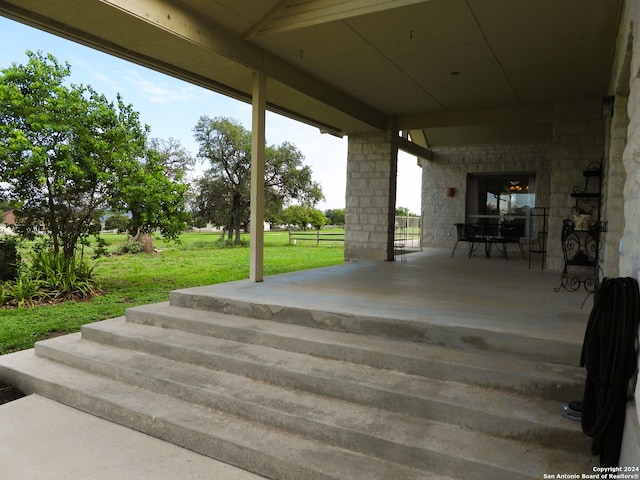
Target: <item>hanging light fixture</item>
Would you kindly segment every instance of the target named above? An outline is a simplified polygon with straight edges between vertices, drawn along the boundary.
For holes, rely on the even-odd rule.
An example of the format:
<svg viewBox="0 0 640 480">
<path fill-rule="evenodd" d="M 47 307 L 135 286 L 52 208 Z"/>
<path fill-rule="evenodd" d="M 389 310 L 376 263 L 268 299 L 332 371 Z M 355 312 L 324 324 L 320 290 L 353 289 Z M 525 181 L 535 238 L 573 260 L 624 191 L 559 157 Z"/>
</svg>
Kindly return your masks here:
<svg viewBox="0 0 640 480">
<path fill-rule="evenodd" d="M 510 181 L 510 183 L 508 187 L 509 192 L 514 193 L 522 192 L 523 188 L 521 184 L 521 181 Z"/>
</svg>

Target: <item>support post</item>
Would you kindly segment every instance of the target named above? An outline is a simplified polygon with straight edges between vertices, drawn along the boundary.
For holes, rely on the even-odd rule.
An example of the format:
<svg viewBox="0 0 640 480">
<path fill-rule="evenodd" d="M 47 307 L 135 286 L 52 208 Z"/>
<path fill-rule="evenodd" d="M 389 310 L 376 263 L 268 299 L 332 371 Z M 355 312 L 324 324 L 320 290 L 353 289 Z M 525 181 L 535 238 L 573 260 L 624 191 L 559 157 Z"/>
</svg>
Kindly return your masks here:
<svg viewBox="0 0 640 480">
<path fill-rule="evenodd" d="M 252 138 L 251 171 L 250 212 L 250 282 L 263 282 L 264 216 L 264 187 L 265 165 L 265 119 L 266 97 L 266 77 L 264 73 L 256 72 L 253 79 L 252 112 Z"/>
</svg>

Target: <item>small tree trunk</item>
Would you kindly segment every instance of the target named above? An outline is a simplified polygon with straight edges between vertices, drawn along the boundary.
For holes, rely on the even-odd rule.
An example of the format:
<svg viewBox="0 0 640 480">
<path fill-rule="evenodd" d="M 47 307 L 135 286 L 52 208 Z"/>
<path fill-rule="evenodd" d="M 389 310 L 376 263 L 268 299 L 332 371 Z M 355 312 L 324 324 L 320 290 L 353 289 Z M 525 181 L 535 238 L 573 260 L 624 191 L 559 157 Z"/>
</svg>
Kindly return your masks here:
<svg viewBox="0 0 640 480">
<path fill-rule="evenodd" d="M 151 235 L 147 233 L 142 233 L 139 228 L 135 234 L 129 234 L 128 241 L 138 243 L 142 245 L 142 249 L 144 253 L 154 253 L 153 239 Z"/>
<path fill-rule="evenodd" d="M 155 249 L 154 251 L 153 239 L 151 235 L 147 233 L 144 234 L 140 236 L 140 242 L 142 245 L 144 254 L 145 253 L 154 253 Z"/>
<path fill-rule="evenodd" d="M 60 248 L 59 245 L 59 233 L 56 215 L 55 214 L 55 204 L 53 199 L 52 190 L 52 186 L 49 178 L 47 176 L 46 183 L 48 195 L 48 209 L 51 235 L 53 244 L 53 252 L 58 253 Z"/>
</svg>

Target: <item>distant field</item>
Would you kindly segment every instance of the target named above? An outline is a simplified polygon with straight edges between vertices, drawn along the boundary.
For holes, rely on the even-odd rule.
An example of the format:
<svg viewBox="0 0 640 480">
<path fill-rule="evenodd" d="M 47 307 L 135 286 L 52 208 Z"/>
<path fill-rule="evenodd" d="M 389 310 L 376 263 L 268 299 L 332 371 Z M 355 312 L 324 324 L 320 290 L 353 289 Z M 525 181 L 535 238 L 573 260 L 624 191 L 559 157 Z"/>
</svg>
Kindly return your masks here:
<svg viewBox="0 0 640 480">
<path fill-rule="evenodd" d="M 83 324 L 123 315 L 126 307 L 168 300 L 170 290 L 218 283 L 249 278 L 249 247 L 218 247 L 220 235 L 216 233 L 186 233 L 181 236 L 181 243 L 177 244 L 155 240 L 155 247 L 160 251 L 156 254 L 114 255 L 96 260 L 95 274 L 105 294 L 86 302 L 67 302 L 62 304 L 10 310 L 0 310 L 0 354 L 32 347 L 35 342 L 54 334 L 76 332 Z M 344 249 L 342 242 L 323 242 L 317 247 L 314 242 L 299 242 L 294 246 L 288 246 L 288 232 L 265 232 L 264 271 L 265 276 L 282 273 L 339 264 L 343 263 Z M 111 244 L 110 251 L 115 252 L 126 239 L 126 235 L 104 234 L 105 239 Z"/>
</svg>

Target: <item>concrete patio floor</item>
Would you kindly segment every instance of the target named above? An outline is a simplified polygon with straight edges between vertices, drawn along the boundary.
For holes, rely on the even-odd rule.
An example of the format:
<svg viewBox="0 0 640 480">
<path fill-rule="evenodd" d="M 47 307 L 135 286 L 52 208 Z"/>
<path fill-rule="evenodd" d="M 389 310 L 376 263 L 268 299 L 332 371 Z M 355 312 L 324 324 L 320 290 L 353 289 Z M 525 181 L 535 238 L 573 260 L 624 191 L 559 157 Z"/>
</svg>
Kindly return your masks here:
<svg viewBox="0 0 640 480">
<path fill-rule="evenodd" d="M 227 298 L 232 302 L 268 305 L 278 308 L 300 308 L 346 314 L 360 319 L 375 318 L 406 320 L 449 328 L 459 327 L 494 332 L 496 336 L 519 335 L 535 349 L 546 341 L 565 344 L 568 362 L 577 365 L 582 341 L 592 302 L 589 298 L 581 310 L 586 292 L 553 292 L 561 280 L 558 272 L 541 271 L 536 260 L 530 270 L 528 261 L 520 258 L 486 258 L 482 256 L 468 258 L 462 250 L 451 259 L 449 249 L 426 249 L 421 252 L 408 254 L 405 262 L 361 262 L 267 277 L 261 284 L 242 281 L 190 289 Z M 34 395 L 0 407 L 0 470 L 22 480 L 41 478 L 136 478 L 215 478 L 219 480 L 261 478 L 210 459 Z"/>
<path fill-rule="evenodd" d="M 514 334 L 542 344 L 548 340 L 564 343 L 569 346 L 575 358 L 571 363 L 577 365 L 585 328 L 593 301 L 584 290 L 554 292 L 560 283 L 560 272 L 541 271 L 539 258 L 534 257 L 529 270 L 529 261 L 512 254 L 508 260 L 498 256 L 487 258 L 483 255 L 468 258 L 463 247 L 451 258 L 449 249 L 432 248 L 406 255 L 406 262 L 360 262 L 266 277 L 262 284 L 243 281 L 195 288 L 188 291 L 259 305 L 270 305 L 349 315 L 362 319 L 367 317 L 388 319 L 391 330 L 394 318 L 437 327 L 475 329 L 509 335 Z"/>
</svg>

